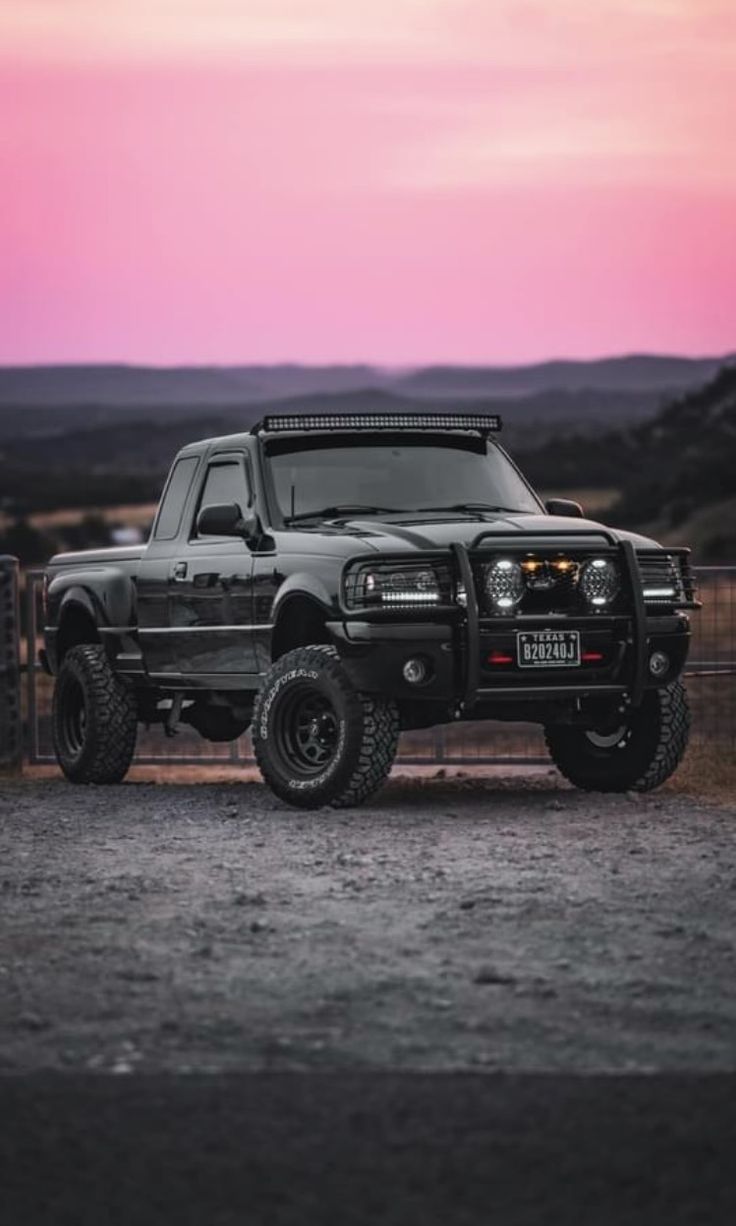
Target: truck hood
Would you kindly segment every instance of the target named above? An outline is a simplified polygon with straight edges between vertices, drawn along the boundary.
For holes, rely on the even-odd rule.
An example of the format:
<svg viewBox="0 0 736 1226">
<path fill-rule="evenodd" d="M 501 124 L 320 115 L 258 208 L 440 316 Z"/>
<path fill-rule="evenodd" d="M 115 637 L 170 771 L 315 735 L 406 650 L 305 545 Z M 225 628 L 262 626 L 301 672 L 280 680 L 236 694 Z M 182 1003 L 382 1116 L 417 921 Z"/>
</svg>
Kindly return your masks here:
<svg viewBox="0 0 736 1226">
<path fill-rule="evenodd" d="M 145 551 L 145 543 L 134 546 L 124 546 L 60 553 L 53 556 L 50 560 L 49 567 L 74 565 L 100 565 L 127 562 L 134 562 L 141 559 Z"/>
<path fill-rule="evenodd" d="M 407 552 L 449 548 L 454 542 L 470 545 L 481 532 L 488 534 L 483 547 L 492 548 L 494 534 L 505 544 L 512 544 L 515 536 L 532 538 L 537 534 L 543 535 L 545 543 L 570 547 L 571 539 L 587 544 L 586 535 L 591 535 L 591 545 L 601 544 L 601 533 L 611 534 L 616 541 L 629 540 L 639 549 L 659 548 L 657 542 L 641 535 L 617 529 L 611 529 L 593 520 L 549 515 L 505 514 L 475 518 L 443 517 L 439 514 L 428 517 L 407 516 L 398 521 L 363 520 L 357 519 L 345 522 L 339 531 L 354 538 L 358 536 L 362 545 L 380 552 Z"/>
</svg>

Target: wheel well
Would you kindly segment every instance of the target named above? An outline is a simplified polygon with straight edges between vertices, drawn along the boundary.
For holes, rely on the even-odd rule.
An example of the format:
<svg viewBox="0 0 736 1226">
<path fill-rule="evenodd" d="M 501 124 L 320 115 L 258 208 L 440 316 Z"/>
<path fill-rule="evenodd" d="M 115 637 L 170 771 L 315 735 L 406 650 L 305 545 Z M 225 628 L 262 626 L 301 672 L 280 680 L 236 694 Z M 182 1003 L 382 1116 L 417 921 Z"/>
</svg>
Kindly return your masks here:
<svg viewBox="0 0 736 1226">
<path fill-rule="evenodd" d="M 96 624 L 90 613 L 80 605 L 72 604 L 63 611 L 57 634 L 57 655 L 59 664 L 71 648 L 80 644 L 97 643 L 100 639 Z"/>
<path fill-rule="evenodd" d="M 295 596 L 288 599 L 278 616 L 272 639 L 272 660 L 275 661 L 288 651 L 297 647 L 315 644 L 329 644 L 331 640 L 326 627 L 326 615 L 323 609 L 313 600 L 305 596 Z"/>
</svg>

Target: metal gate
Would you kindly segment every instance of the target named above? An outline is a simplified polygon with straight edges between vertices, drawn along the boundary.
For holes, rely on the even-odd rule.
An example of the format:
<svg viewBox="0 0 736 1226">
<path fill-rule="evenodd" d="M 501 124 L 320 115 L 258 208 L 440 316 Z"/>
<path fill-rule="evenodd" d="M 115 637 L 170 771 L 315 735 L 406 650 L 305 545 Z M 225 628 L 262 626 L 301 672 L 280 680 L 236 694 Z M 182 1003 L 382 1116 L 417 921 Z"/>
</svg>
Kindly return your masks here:
<svg viewBox="0 0 736 1226">
<path fill-rule="evenodd" d="M 692 617 L 693 639 L 686 677 L 694 718 L 693 741 L 732 755 L 736 752 L 736 565 L 696 567 L 694 571 L 703 608 Z M 438 767 L 487 766 L 544 764 L 549 760 L 539 726 L 482 721 L 456 723 L 430 730 L 402 734 L 398 764 Z M 38 662 L 42 571 L 28 571 L 24 576 L 22 666 L 25 673 L 24 715 L 25 759 L 30 765 L 54 763 L 50 732 L 52 680 L 43 673 Z M 161 728 L 140 731 L 136 761 L 140 765 L 194 765 L 211 766 L 254 765 L 248 734 L 231 744 L 217 745 L 204 741 L 193 729 L 186 727 L 172 739 L 166 736 Z"/>
<path fill-rule="evenodd" d="M 15 557 L 0 554 L 0 769 L 17 769 L 22 760 L 23 750 L 21 712 L 21 700 L 19 644 L 18 563 Z"/>
</svg>

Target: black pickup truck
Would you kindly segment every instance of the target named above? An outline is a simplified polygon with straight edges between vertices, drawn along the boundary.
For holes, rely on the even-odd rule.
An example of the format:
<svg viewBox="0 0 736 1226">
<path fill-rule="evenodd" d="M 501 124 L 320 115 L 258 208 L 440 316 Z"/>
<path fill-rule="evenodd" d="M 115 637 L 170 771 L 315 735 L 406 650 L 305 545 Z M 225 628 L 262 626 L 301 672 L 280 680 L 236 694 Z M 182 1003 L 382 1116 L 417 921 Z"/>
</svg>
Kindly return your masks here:
<svg viewBox="0 0 736 1226">
<path fill-rule="evenodd" d="M 233 740 L 251 726 L 255 755 L 267 784 L 284 800 L 303 807 L 358 804 L 380 786 L 391 768 L 400 731 L 471 718 L 541 722 L 554 763 L 579 787 L 602 790 L 650 789 L 673 773 L 686 748 L 689 716 L 681 675 L 689 644 L 688 609 L 696 608 L 686 549 L 663 549 L 651 540 L 588 521 L 577 504 L 557 499 L 543 504 L 496 441 L 498 417 L 439 413 L 271 416 L 248 432 L 185 446 L 173 462 L 147 546 L 57 555 L 46 571 L 45 664 L 56 677 L 52 727 L 58 760 L 67 778 L 84 783 L 119 782 L 133 759 L 138 723 L 162 722 L 170 733 L 185 722 L 211 741 Z"/>
</svg>

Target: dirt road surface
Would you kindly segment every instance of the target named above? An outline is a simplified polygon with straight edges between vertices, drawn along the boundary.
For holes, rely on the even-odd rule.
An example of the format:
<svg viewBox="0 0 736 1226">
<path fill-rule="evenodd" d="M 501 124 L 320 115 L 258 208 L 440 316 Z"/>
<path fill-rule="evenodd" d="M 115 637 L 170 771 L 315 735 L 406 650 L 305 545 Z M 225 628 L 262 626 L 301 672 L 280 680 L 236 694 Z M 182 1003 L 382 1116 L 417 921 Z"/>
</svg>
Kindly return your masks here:
<svg viewBox="0 0 736 1226">
<path fill-rule="evenodd" d="M 227 1223 L 245 1220 L 271 1223 L 480 1221 L 491 1203 L 503 1222 L 723 1222 L 734 1220 L 736 1017 L 736 805 L 715 807 L 667 790 L 642 798 L 585 796 L 544 775 L 535 780 L 393 781 L 372 803 L 356 811 L 300 813 L 286 808 L 257 783 L 76 789 L 57 781 L 0 784 L 0 1064 L 3 1099 L 15 1122 L 0 1141 L 8 1168 L 10 1221 Z M 254 1213 L 253 1174 L 270 1198 L 262 1216 Z M 142 1196 L 153 1163 L 161 1195 Z M 193 1193 L 208 1186 L 206 1212 Z"/>
<path fill-rule="evenodd" d="M 473 781 L 391 784 L 371 805 L 352 811 L 305 814 L 286 808 L 258 784 L 184 787 L 144 785 L 84 789 L 53 782 L 5 786 L 0 793 L 0 883 L 2 890 L 0 1053 L 4 1069 L 191 1070 L 364 1067 L 530 1071 L 720 1070 L 736 1067 L 736 808 L 711 808 L 671 792 L 642 798 L 587 796 L 542 779 L 538 784 Z"/>
</svg>

